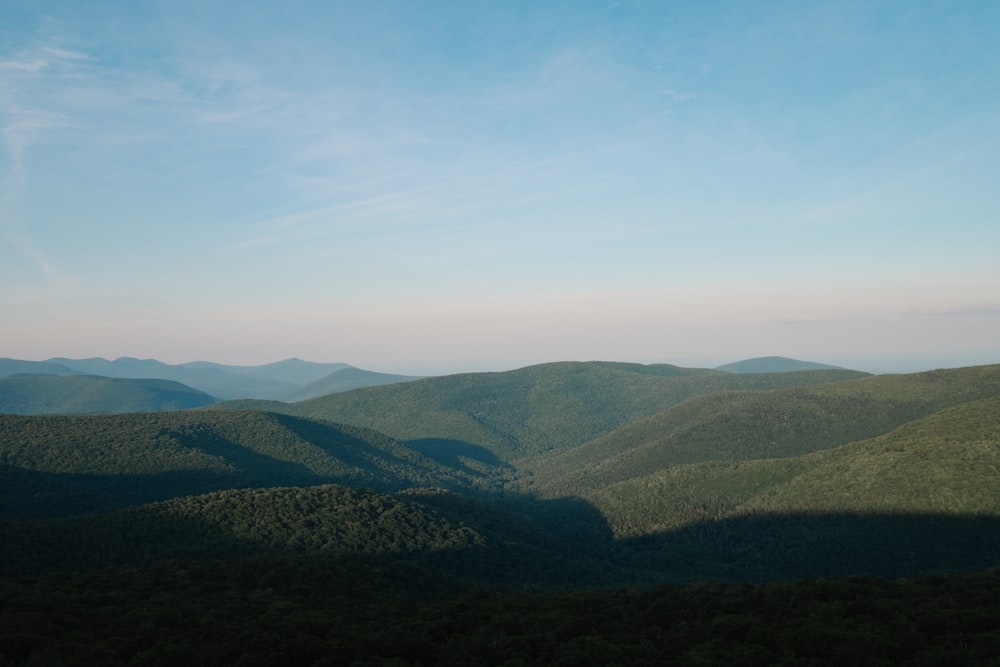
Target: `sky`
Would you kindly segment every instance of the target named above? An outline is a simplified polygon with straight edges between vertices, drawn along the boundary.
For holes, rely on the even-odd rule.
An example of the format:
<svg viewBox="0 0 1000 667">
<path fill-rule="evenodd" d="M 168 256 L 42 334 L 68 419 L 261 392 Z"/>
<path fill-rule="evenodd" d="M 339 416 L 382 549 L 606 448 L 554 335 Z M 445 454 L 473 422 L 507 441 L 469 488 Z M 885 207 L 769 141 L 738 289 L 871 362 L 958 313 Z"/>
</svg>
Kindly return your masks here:
<svg viewBox="0 0 1000 667">
<path fill-rule="evenodd" d="M 544 361 L 593 359 L 708 365 L 773 354 L 884 371 L 1000 362 L 1000 3 L 990 0 L 793 1 L 385 0 L 366 1 L 4 0 L 0 5 L 0 356 L 29 359 L 135 356 L 175 363 L 199 360 L 256 365 L 293 357 L 395 372 L 433 373 L 506 369 Z"/>
</svg>

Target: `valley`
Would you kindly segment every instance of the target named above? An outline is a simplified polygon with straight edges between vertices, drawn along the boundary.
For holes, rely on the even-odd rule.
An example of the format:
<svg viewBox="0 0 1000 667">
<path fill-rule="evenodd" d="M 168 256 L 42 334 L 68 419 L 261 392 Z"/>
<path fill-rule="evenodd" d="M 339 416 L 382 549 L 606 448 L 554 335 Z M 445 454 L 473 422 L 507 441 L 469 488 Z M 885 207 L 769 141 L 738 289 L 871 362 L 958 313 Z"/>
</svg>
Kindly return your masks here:
<svg viewBox="0 0 1000 667">
<path fill-rule="evenodd" d="M 461 651 L 491 664 L 538 664 L 516 656 L 597 655 L 643 664 L 669 635 L 688 648 L 676 655 L 688 663 L 754 645 L 760 664 L 806 659 L 810 653 L 773 627 L 750 642 L 751 618 L 770 614 L 768 623 L 806 623 L 788 597 L 880 601 L 889 619 L 940 585 L 988 618 L 999 601 L 1000 521 L 1000 364 L 877 376 L 833 367 L 804 368 L 779 361 L 775 372 L 733 371 L 605 362 L 556 362 L 509 371 L 430 377 L 349 389 L 290 403 L 251 396 L 156 411 L 127 409 L 139 387 L 114 384 L 119 394 L 101 393 L 107 414 L 0 414 L 0 607 L 8 634 L 0 640 L 0 664 L 17 664 L 47 652 L 65 662 L 80 635 L 94 639 L 83 663 L 138 664 L 138 648 L 115 647 L 112 637 L 167 633 L 158 639 L 211 665 L 248 657 L 238 643 L 301 654 L 320 665 L 325 654 L 358 661 L 386 630 L 383 617 L 408 630 L 382 645 L 386 655 L 413 664 L 447 664 Z M 905 655 L 943 656 L 960 646 L 984 656 L 1000 642 L 997 632 L 927 634 L 928 620 L 912 615 L 913 643 L 898 643 L 899 629 L 869 618 L 868 631 L 887 661 Z M 714 617 L 718 632 L 697 637 L 668 624 L 666 609 L 685 600 L 691 613 Z M 222 608 L 272 640 L 271 648 L 223 630 L 214 641 L 205 634 Z M 818 605 L 805 615 L 835 632 L 855 633 L 854 615 Z M 530 623 L 512 625 L 513 614 L 540 624 L 584 623 L 559 643 L 533 636 Z M 26 374 L 22 365 L 1 381 L 98 380 L 78 372 Z M 603 628 L 613 609 L 642 620 L 613 639 Z M 25 628 L 29 618 L 49 618 L 52 642 Z M 507 652 L 485 653 L 475 645 L 477 632 Z M 121 624 L 126 616 L 161 620 L 128 631 Z M 480 619 L 460 628 L 442 625 L 459 613 Z M 162 652 L 145 656 L 145 664 L 172 664 Z M 80 613 L 86 600 L 99 600 L 93 616 Z M 285 640 L 261 629 L 267 624 L 285 629 Z M 718 625 L 725 612 L 739 632 Z M 566 643 L 591 636 L 589 646 Z M 209 598 L 216 612 L 196 603 Z"/>
</svg>

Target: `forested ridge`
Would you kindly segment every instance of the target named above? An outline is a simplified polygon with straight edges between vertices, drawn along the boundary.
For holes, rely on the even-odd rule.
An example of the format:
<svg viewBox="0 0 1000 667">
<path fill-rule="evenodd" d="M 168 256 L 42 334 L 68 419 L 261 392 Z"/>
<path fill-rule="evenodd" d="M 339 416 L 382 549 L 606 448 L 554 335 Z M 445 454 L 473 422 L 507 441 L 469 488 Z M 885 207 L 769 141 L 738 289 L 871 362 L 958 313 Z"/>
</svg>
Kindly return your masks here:
<svg viewBox="0 0 1000 667">
<path fill-rule="evenodd" d="M 81 416 L 0 416 L 0 663 L 203 664 L 559 664 L 821 664 L 835 657 L 842 663 L 988 664 L 1000 640 L 996 571 L 1000 557 L 1000 365 L 874 377 L 833 369 L 752 375 L 654 365 L 567 362 L 495 374 L 469 374 L 363 389 L 261 411 L 234 403 L 200 410 Z M 360 422 L 330 420 L 353 414 Z"/>
<path fill-rule="evenodd" d="M 0 413 L 25 414 L 88 414 L 180 410 L 205 406 L 215 402 L 214 396 L 173 381 L 160 379 L 127 379 L 75 374 L 20 374 L 0 377 Z"/>
</svg>

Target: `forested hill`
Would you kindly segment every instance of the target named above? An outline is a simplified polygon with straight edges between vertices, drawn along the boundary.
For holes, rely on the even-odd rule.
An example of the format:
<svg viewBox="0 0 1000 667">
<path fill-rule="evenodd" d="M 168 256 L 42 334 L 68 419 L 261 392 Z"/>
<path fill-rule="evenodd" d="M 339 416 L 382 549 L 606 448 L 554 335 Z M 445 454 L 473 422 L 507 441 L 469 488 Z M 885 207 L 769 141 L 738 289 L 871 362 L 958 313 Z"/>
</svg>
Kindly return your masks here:
<svg viewBox="0 0 1000 667">
<path fill-rule="evenodd" d="M 765 390 L 866 377 L 866 373 L 842 370 L 829 370 L 768 374 L 735 374 L 706 369 L 689 369 L 665 364 L 647 365 L 607 362 L 559 362 L 532 366 L 508 372 L 459 374 L 330 395 L 292 404 L 227 402 L 218 407 L 264 407 L 305 417 L 326 419 L 368 427 L 444 457 L 449 451 L 469 453 L 483 449 L 502 461 L 511 461 L 527 455 L 573 447 L 696 396 L 727 390 Z"/>
<path fill-rule="evenodd" d="M 20 374 L 0 378 L 0 413 L 17 414 L 87 414 L 179 410 L 201 407 L 213 403 L 216 399 L 205 393 L 174 381 L 155 379 L 125 379 L 83 375 L 54 375 Z"/>
<path fill-rule="evenodd" d="M 364 489 L 333 485 L 228 490 L 171 499 L 104 515 L 66 518 L 20 525 L 0 522 L 0 535 L 6 547 L 0 558 L 0 574 L 93 569 L 115 565 L 140 566 L 144 563 L 177 559 L 187 561 L 236 560 L 249 557 L 360 553 L 368 554 L 476 549 L 485 545 L 485 538 L 473 529 L 444 517 L 440 512 L 412 500 Z"/>
<path fill-rule="evenodd" d="M 879 436 L 914 420 L 924 419 L 942 409 L 1000 396 L 1000 365 L 931 371 L 917 374 L 871 376 L 854 380 L 762 392 L 725 392 L 694 398 L 574 448 L 518 463 L 522 470 L 531 473 L 535 490 L 549 495 L 580 494 L 678 466 L 714 461 L 729 462 L 793 457 Z"/>
<path fill-rule="evenodd" d="M 102 504 L 111 507 L 231 488 L 341 483 L 390 491 L 424 485 L 468 489 L 483 473 L 462 469 L 449 469 L 381 434 L 366 429 L 262 412 L 218 411 L 185 411 L 97 416 L 30 416 L 0 415 L 0 464 L 7 467 L 4 475 L 18 484 L 0 488 L 0 511 L 11 519 L 37 515 L 39 500 L 52 516 Z M 88 490 L 90 502 L 79 502 Z"/>
</svg>

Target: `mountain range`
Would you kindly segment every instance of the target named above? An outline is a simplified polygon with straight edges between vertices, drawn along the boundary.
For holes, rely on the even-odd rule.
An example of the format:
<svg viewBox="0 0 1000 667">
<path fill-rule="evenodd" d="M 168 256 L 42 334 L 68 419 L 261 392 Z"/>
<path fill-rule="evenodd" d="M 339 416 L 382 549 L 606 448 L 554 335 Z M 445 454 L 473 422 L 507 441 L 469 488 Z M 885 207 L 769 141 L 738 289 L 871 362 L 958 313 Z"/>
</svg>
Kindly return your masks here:
<svg viewBox="0 0 1000 667">
<path fill-rule="evenodd" d="M 1000 548 L 1000 364 L 885 376 L 771 359 L 738 365 L 746 372 L 609 362 L 553 362 L 504 372 L 459 374 L 350 389 L 293 402 L 247 398 L 207 403 L 196 409 L 78 415 L 0 415 L 0 593 L 29 611 L 50 598 L 81 612 L 49 623 L 49 634 L 35 633 L 25 613 L 12 613 L 5 628 L 20 628 L 20 639 L 0 643 L 0 660 L 18 663 L 57 647 L 59 656 L 80 656 L 106 645 L 89 660 L 126 664 L 142 649 L 122 649 L 121 636 L 154 637 L 155 628 L 170 628 L 173 645 L 201 647 L 188 657 L 210 664 L 232 663 L 244 646 L 284 646 L 295 655 L 360 660 L 366 655 L 434 665 L 482 654 L 485 664 L 526 664 L 548 644 L 530 628 L 569 622 L 546 656 L 641 664 L 644 647 L 668 652 L 663 628 L 641 638 L 622 628 L 616 639 L 602 632 L 625 612 L 636 618 L 684 598 L 690 623 L 708 608 L 704 633 L 686 637 L 693 655 L 759 656 L 752 664 L 806 664 L 824 642 L 800 646 L 780 628 L 812 632 L 779 613 L 756 636 L 748 631 L 774 600 L 816 600 L 810 612 L 829 634 L 851 619 L 864 619 L 868 640 L 848 630 L 829 652 L 849 636 L 886 662 L 915 655 L 991 655 Z M 980 616 L 914 622 L 898 642 L 913 597 L 937 580 Z M 289 362 L 259 376 L 308 386 L 312 368 Z M 239 641 L 202 600 L 233 613 L 247 634 Z M 66 381 L 98 381 L 60 361 Z M 150 613 L 150 629 L 126 628 L 125 620 Z M 50 374 L 9 376 L 9 381 L 51 381 Z M 859 601 L 885 600 L 877 614 Z M 486 646 L 509 646 L 510 654 L 492 655 Z M 680 586 L 658 598 L 649 587 Z M 414 627 L 412 637 L 391 629 Z"/>
<path fill-rule="evenodd" d="M 84 388 L 86 381 L 50 380 L 46 386 L 52 395 L 42 412 L 80 413 L 178 409 L 197 406 L 195 401 L 184 404 L 159 399 L 154 395 L 165 385 L 147 382 L 151 380 L 166 380 L 181 384 L 217 399 L 253 398 L 292 401 L 363 387 L 418 379 L 413 376 L 372 372 L 341 363 L 319 363 L 293 359 L 257 366 L 226 365 L 209 362 L 195 362 L 173 365 L 154 360 L 122 357 L 112 361 L 101 358 L 80 359 L 56 358 L 45 361 L 34 361 L 0 358 L 0 412 L 34 413 L 33 403 L 20 406 L 14 397 L 21 391 L 29 391 L 23 379 L 17 387 L 7 387 L 7 380 L 13 376 L 50 376 L 55 379 L 79 376 L 133 380 L 131 391 L 147 396 L 146 402 L 123 403 L 120 408 L 113 407 L 114 395 L 103 394 L 110 385 L 97 384 Z M 55 397 L 60 392 L 77 394 L 76 402 L 63 403 Z M 94 397 L 89 404 L 80 397 L 88 394 Z M 124 390 L 124 383 L 116 386 Z"/>
</svg>

